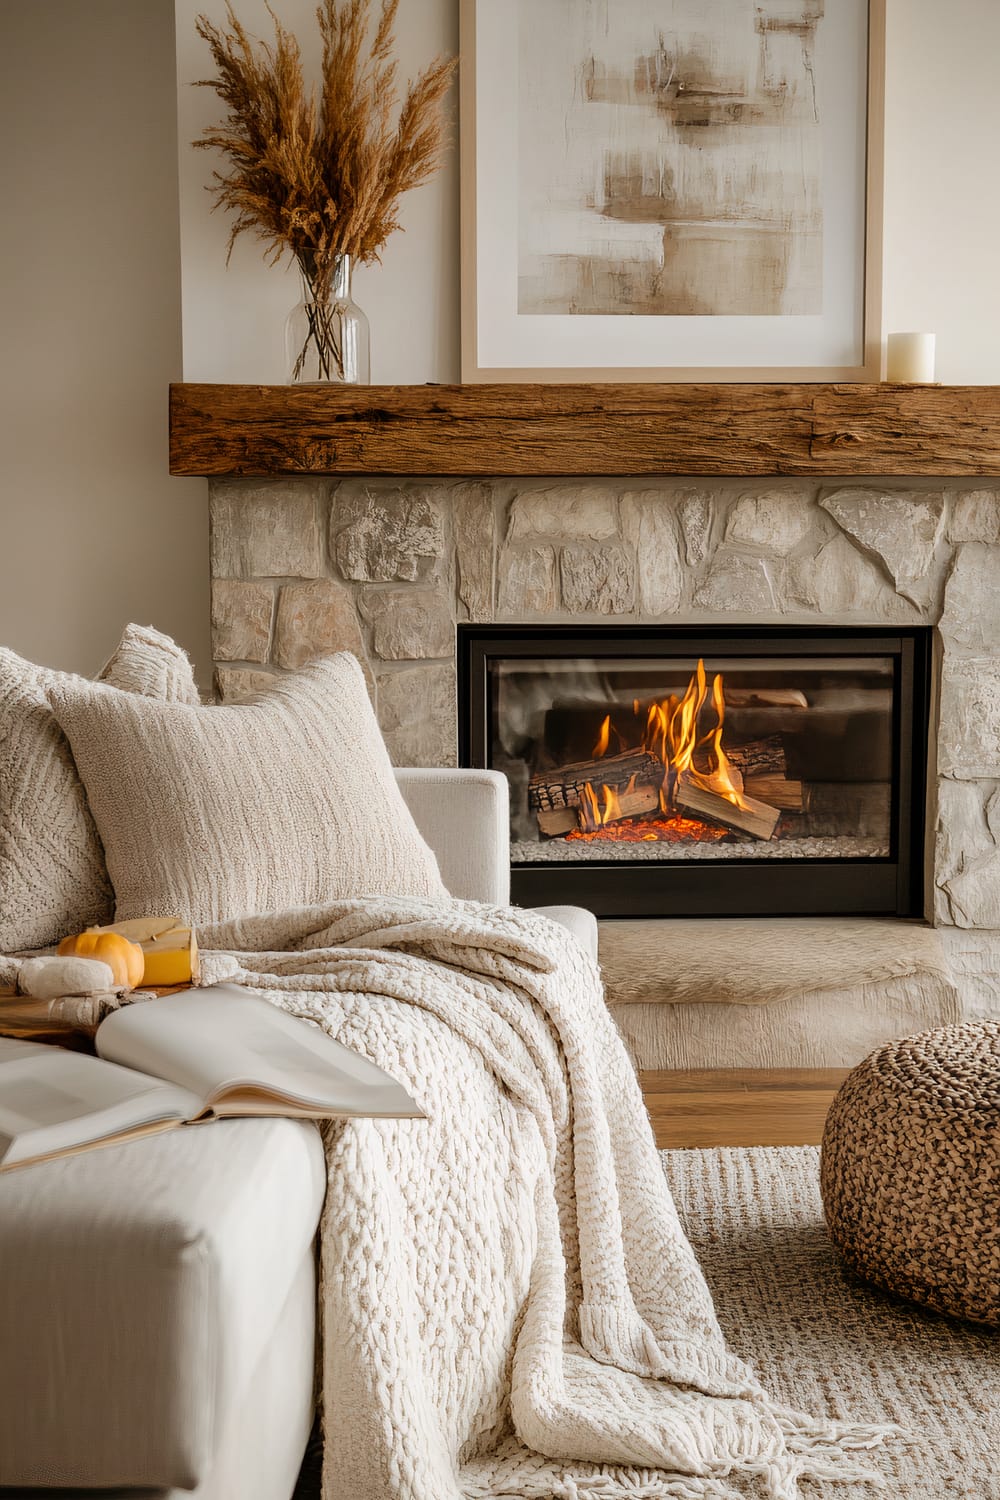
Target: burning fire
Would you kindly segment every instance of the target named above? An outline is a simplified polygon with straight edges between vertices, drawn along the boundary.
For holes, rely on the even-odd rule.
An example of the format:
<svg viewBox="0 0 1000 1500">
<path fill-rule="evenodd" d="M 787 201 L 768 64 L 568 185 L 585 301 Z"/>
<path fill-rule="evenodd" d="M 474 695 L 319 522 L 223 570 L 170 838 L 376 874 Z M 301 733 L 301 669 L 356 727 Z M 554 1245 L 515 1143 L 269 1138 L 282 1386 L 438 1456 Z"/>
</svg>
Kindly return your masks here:
<svg viewBox="0 0 1000 1500">
<path fill-rule="evenodd" d="M 648 705 L 639 747 L 655 756 L 664 766 L 660 788 L 637 788 L 634 774 L 622 793 L 612 786 L 602 785 L 599 795 L 589 782 L 581 788 L 580 831 L 575 837 L 584 837 L 630 816 L 657 811 L 656 801 L 643 803 L 643 795 L 655 794 L 660 813 L 676 818 L 675 792 L 679 778 L 722 797 L 740 808 L 748 807 L 740 774 L 730 763 L 721 744 L 726 713 L 722 674 L 715 674 L 710 688 L 702 659 L 682 696 L 670 695 Z M 601 724 L 592 757 L 599 760 L 607 756 L 613 735 L 623 750 L 627 746 L 608 714 Z M 633 701 L 633 712 L 638 718 L 643 710 L 638 700 Z M 648 833 L 639 837 L 656 838 L 661 835 Z"/>
<path fill-rule="evenodd" d="M 581 792 L 581 809 L 585 828 L 597 830 L 628 815 L 622 810 L 622 801 L 617 790 L 607 785 L 602 785 L 600 801 L 591 783 L 584 783 Z M 635 789 L 635 776 L 631 776 L 624 794 L 626 799 Z"/>
<path fill-rule="evenodd" d="M 685 775 L 693 782 L 724 797 L 738 807 L 747 807 L 740 775 L 731 765 L 722 747 L 725 707 L 722 673 L 714 676 L 711 691 L 711 706 L 715 723 L 706 731 L 699 734 L 699 725 L 709 692 L 703 659 L 699 659 L 696 672 L 681 699 L 673 695 L 649 706 L 642 746 L 663 761 L 665 771 L 660 797 L 661 811 L 671 811 L 672 789 L 678 776 Z"/>
</svg>

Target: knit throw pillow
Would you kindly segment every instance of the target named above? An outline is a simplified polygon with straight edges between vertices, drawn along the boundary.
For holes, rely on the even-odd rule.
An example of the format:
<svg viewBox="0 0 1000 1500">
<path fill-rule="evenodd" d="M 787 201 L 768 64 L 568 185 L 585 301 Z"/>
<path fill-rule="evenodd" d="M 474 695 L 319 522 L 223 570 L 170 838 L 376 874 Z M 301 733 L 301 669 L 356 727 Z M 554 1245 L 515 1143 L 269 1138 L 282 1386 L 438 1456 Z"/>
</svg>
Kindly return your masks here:
<svg viewBox="0 0 1000 1500">
<path fill-rule="evenodd" d="M 197 925 L 370 894 L 444 898 L 445 893 L 432 852 L 423 841 L 400 794 L 357 660 L 343 652 L 278 682 L 267 694 L 239 705 L 197 707 L 153 702 L 105 687 L 65 683 L 50 689 L 50 703 L 72 749 L 104 847 L 115 894 L 117 919 L 174 913 Z"/>
<path fill-rule="evenodd" d="M 0 649 L 0 953 L 45 946 L 86 926 L 111 920 L 114 902 L 102 848 L 68 744 L 49 706 L 47 690 L 60 686 L 90 688 L 85 678 L 37 667 L 7 649 Z M 188 704 L 199 702 L 191 665 L 183 651 L 171 639 L 148 627 L 129 625 L 99 679 L 136 693 Z"/>
</svg>

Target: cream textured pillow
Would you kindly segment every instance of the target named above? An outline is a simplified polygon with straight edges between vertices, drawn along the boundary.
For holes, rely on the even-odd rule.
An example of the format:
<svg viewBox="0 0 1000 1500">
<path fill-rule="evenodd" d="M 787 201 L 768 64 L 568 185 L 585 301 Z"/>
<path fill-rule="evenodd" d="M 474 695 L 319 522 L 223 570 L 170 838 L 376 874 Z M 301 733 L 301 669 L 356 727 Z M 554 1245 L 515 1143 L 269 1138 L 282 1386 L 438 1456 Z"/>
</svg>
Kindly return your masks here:
<svg viewBox="0 0 1000 1500">
<path fill-rule="evenodd" d="M 281 681 L 264 696 L 239 705 L 202 708 L 160 704 L 107 688 L 76 684 L 55 686 L 48 695 L 71 746 L 104 847 L 115 894 L 117 919 L 176 913 L 196 925 L 374 893 L 445 898 L 433 853 L 423 841 L 400 794 L 357 660 L 342 652 Z"/>
<path fill-rule="evenodd" d="M 47 689 L 63 685 L 90 690 L 86 679 L 38 667 L 5 649 L 0 649 L 0 953 L 45 946 L 86 925 L 111 920 L 114 900 L 100 842 L 68 744 L 48 704 Z M 156 695 L 172 702 L 199 702 L 190 662 L 175 642 L 148 627 L 128 625 L 113 656 L 100 673 L 100 679 L 137 693 Z"/>
</svg>

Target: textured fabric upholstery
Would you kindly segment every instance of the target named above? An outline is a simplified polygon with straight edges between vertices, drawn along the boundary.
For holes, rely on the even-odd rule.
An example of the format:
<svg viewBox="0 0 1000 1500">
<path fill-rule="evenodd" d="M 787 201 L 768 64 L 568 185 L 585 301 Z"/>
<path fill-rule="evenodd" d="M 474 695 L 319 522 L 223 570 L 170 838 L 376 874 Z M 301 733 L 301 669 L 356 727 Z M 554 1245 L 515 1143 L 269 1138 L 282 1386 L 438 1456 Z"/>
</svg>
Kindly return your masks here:
<svg viewBox="0 0 1000 1500">
<path fill-rule="evenodd" d="M 323 1151 L 316 1126 L 283 1118 L 215 1122 L 0 1175 L 0 1485 L 195 1487 L 210 1478 L 235 1417 L 311 1252 L 326 1183 Z M 312 1323 L 298 1309 L 298 1346 L 288 1353 L 288 1379 L 300 1392 L 313 1360 Z M 308 1410 L 296 1419 L 308 1431 Z"/>
<path fill-rule="evenodd" d="M 439 898 L 444 892 L 433 855 L 420 837 L 400 795 L 357 659 L 342 652 L 279 680 L 270 692 L 241 705 L 200 707 L 161 704 L 102 686 L 79 683 L 51 688 L 49 700 L 71 747 L 103 845 L 115 893 L 117 919 L 176 913 L 196 926 L 368 894 Z"/>
<path fill-rule="evenodd" d="M 86 690 L 87 680 L 33 665 L 7 649 L 0 649 L 0 953 L 43 946 L 90 924 L 109 921 L 113 913 L 113 895 L 100 842 L 68 744 L 50 709 L 46 693 L 53 686 L 75 684 Z M 197 704 L 198 696 L 190 661 L 178 645 L 150 627 L 129 625 L 98 678 L 126 691 L 173 702 Z"/>
<path fill-rule="evenodd" d="M 591 911 L 580 907 L 559 905 L 534 909 L 540 914 L 561 925 L 574 935 L 588 954 L 597 961 L 598 955 L 598 928 L 597 919 Z"/>
<path fill-rule="evenodd" d="M 509 797 L 507 780 L 501 773 L 476 769 L 405 769 L 395 771 L 398 785 L 422 836 L 434 851 L 444 885 L 452 896 L 499 905 L 508 904 L 510 888 L 509 843 Z"/>
<path fill-rule="evenodd" d="M 249 1382 L 223 1420 L 215 1450 L 204 1477 L 194 1489 L 133 1487 L 65 1488 L 41 1491 L 33 1487 L 0 1488 L 2 1500 L 94 1500 L 288 1500 L 297 1479 L 314 1420 L 314 1357 L 316 1281 L 315 1257 L 311 1249 L 305 1253 L 289 1295 Z"/>
</svg>

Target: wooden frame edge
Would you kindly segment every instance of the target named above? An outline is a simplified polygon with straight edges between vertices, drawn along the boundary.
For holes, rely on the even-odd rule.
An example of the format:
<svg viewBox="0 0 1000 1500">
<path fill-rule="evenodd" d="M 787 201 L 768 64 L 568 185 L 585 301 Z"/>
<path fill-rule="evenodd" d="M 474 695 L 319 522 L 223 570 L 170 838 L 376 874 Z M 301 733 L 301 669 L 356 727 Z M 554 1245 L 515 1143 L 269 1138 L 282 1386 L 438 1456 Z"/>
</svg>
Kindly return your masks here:
<svg viewBox="0 0 1000 1500">
<path fill-rule="evenodd" d="M 481 366 L 478 361 L 478 287 L 476 197 L 476 0 L 459 0 L 460 302 L 461 382 L 470 384 L 691 383 L 857 384 L 881 381 L 883 369 L 884 131 L 885 116 L 886 0 L 869 0 L 868 28 L 865 217 L 864 252 L 863 363 L 857 366 L 787 367 L 781 366 L 655 367 L 517 368 Z"/>
</svg>

